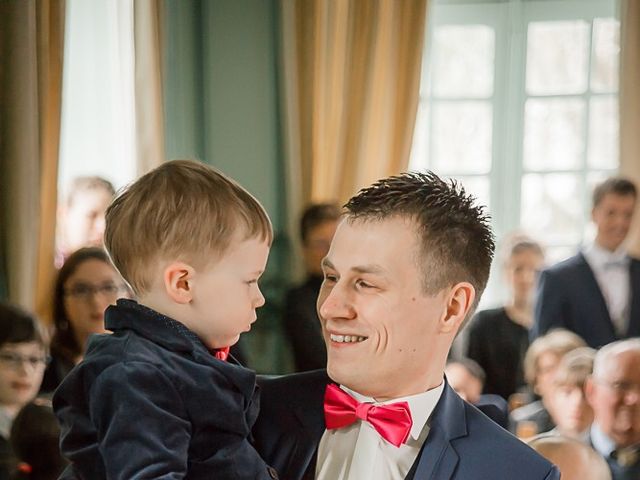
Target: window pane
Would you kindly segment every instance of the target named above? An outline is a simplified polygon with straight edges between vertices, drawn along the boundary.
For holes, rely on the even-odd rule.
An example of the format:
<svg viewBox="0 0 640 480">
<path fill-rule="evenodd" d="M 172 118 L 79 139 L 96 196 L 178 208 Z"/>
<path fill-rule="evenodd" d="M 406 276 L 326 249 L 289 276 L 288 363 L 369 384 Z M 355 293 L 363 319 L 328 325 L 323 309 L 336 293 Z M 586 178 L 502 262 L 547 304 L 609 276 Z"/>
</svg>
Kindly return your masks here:
<svg viewBox="0 0 640 480">
<path fill-rule="evenodd" d="M 617 91 L 618 87 L 618 70 L 620 45 L 619 41 L 620 26 L 618 21 L 614 19 L 606 19 L 600 18 L 593 21 L 593 46 L 592 69 L 591 87 L 594 92 L 604 92 Z"/>
<path fill-rule="evenodd" d="M 528 94 L 535 95 L 560 94 L 574 94 L 586 92 L 587 80 L 588 50 L 590 29 L 587 22 L 580 20 L 575 21 L 541 22 L 531 22 L 528 27 L 527 48 L 526 90 Z"/>
<path fill-rule="evenodd" d="M 493 95 L 494 71 L 495 34 L 493 29 L 484 25 L 444 25 L 436 28 L 434 35 L 434 43 L 431 50 L 433 57 L 433 92 L 436 97 L 459 97 L 486 98 Z"/>
<path fill-rule="evenodd" d="M 571 174 L 525 174 L 522 180 L 521 225 L 525 230 L 530 232 L 546 244 L 551 246 L 561 244 L 576 244 L 580 241 L 583 215 L 582 204 L 582 190 L 578 176 Z"/>
<path fill-rule="evenodd" d="M 618 105 L 617 98 L 612 96 L 591 98 L 590 102 L 589 125 L 589 142 L 588 161 L 591 168 L 614 169 L 618 166 L 619 160 L 619 128 Z"/>
<path fill-rule="evenodd" d="M 492 107 L 490 102 L 468 101 L 464 102 L 438 102 L 433 105 L 433 128 L 431 136 L 433 158 L 431 164 L 435 170 L 452 174 L 465 173 L 488 173 L 491 165 L 492 141 Z"/>
<path fill-rule="evenodd" d="M 411 154 L 410 162 L 409 166 L 411 170 L 421 170 L 427 168 L 429 164 L 428 154 L 429 136 L 429 109 L 430 107 L 425 100 L 421 100 L 418 108 Z"/>
<path fill-rule="evenodd" d="M 559 170 L 580 168 L 585 145 L 583 122 L 585 111 L 584 101 L 579 99 L 528 99 L 525 106 L 524 147 L 524 165 L 527 170 Z"/>
</svg>

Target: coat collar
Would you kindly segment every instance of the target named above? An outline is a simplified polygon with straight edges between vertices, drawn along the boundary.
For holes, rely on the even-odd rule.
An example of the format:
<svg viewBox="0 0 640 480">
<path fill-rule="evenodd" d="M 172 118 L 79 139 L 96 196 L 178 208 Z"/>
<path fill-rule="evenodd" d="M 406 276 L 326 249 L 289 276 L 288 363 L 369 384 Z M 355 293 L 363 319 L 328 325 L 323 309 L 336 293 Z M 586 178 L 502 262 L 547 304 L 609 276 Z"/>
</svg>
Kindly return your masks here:
<svg viewBox="0 0 640 480">
<path fill-rule="evenodd" d="M 468 435 L 466 412 L 463 400 L 455 393 L 445 380 L 445 387 L 438 403 L 435 408 L 429 421 L 430 431 L 416 461 L 418 462 L 414 478 L 419 479 L 428 478 L 449 479 L 453 474 L 460 457 L 451 444 L 452 440 Z M 323 405 L 324 389 L 331 380 L 323 371 L 322 393 L 316 392 L 310 396 L 310 404 L 300 403 L 293 412 L 301 425 L 297 436 L 294 457 L 290 463 L 291 467 L 300 470 L 289 470 L 291 478 L 314 479 L 318 446 L 325 429 Z"/>
<path fill-rule="evenodd" d="M 197 349 L 208 350 L 194 333 L 181 323 L 171 318 L 134 301 L 127 299 L 118 299 L 116 305 L 109 306 L 105 313 L 105 328 L 114 332 L 121 330 L 132 330 L 137 334 L 167 349 L 178 352 L 190 353 Z"/>
<path fill-rule="evenodd" d="M 255 373 L 238 365 L 215 358 L 195 333 L 190 330 L 183 324 L 171 318 L 134 301 L 127 299 L 119 299 L 116 306 L 112 305 L 107 308 L 105 314 L 105 328 L 115 333 L 129 330 L 172 352 L 190 355 L 196 362 L 212 366 L 238 388 L 245 398 L 251 399 L 254 395 L 255 387 Z"/>
<path fill-rule="evenodd" d="M 443 393 L 431 417 L 429 434 L 418 456 L 418 463 L 415 475 L 416 479 L 428 478 L 449 479 L 452 475 L 459 460 L 458 454 L 452 446 L 450 441 L 468 435 L 466 413 L 463 401 L 446 382 Z"/>
</svg>

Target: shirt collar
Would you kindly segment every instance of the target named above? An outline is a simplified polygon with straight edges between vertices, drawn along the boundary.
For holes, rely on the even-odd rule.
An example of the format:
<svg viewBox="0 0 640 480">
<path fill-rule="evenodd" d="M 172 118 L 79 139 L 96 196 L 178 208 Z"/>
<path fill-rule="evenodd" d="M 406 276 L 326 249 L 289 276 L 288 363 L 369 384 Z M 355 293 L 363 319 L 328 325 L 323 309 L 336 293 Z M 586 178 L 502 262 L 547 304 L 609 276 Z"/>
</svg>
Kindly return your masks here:
<svg viewBox="0 0 640 480">
<path fill-rule="evenodd" d="M 591 443 L 596 451 L 606 458 L 609 458 L 611 454 L 616 448 L 615 442 L 606 435 L 595 422 L 591 425 L 590 433 Z"/>
<path fill-rule="evenodd" d="M 375 405 L 383 405 L 405 401 L 409 404 L 412 420 L 412 427 L 410 433 L 411 438 L 418 440 L 423 429 L 436 406 L 441 396 L 444 389 L 445 382 L 443 380 L 440 385 L 425 392 L 381 402 L 377 402 L 374 398 L 362 395 L 342 385 L 340 387 L 358 401 L 362 403 L 372 403 Z"/>
<path fill-rule="evenodd" d="M 597 244 L 598 243 L 594 242 L 584 250 L 584 254 L 590 264 L 596 268 L 600 268 L 609 263 L 616 263 L 627 264 L 630 260 L 626 249 L 623 244 L 614 251 L 610 251 Z"/>
</svg>

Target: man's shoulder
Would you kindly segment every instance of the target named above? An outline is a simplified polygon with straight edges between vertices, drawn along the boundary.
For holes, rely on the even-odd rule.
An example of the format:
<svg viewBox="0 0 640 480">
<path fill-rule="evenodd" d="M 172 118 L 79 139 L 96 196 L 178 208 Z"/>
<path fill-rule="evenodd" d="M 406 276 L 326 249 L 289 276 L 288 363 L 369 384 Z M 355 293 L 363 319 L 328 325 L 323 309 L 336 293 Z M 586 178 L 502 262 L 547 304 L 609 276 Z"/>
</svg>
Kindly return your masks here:
<svg viewBox="0 0 640 480">
<path fill-rule="evenodd" d="M 559 276 L 570 275 L 580 271 L 589 266 L 583 254 L 580 252 L 553 265 L 545 269 L 544 273 L 548 275 Z"/>
<path fill-rule="evenodd" d="M 552 469 L 552 464 L 537 453 L 522 441 L 498 425 L 473 406 L 465 404 L 465 411 L 467 418 L 467 435 L 454 441 L 454 447 L 458 452 L 464 465 L 465 457 L 474 463 L 480 458 L 491 458 L 495 460 L 486 464 L 487 474 L 498 475 L 494 478 L 544 479 Z"/>
</svg>

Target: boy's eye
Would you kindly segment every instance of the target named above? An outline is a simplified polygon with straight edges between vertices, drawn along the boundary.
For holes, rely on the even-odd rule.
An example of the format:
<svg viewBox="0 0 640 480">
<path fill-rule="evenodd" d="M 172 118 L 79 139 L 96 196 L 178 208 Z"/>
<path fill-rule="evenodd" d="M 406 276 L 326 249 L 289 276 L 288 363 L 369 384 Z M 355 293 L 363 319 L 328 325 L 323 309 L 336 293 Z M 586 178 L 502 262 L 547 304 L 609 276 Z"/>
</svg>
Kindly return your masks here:
<svg viewBox="0 0 640 480">
<path fill-rule="evenodd" d="M 332 274 L 325 273 L 324 278 L 325 281 L 330 282 L 336 282 L 337 280 L 337 276 Z"/>
</svg>

